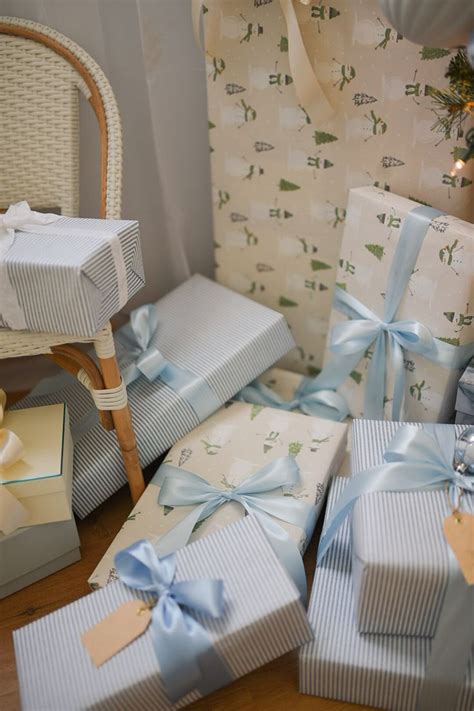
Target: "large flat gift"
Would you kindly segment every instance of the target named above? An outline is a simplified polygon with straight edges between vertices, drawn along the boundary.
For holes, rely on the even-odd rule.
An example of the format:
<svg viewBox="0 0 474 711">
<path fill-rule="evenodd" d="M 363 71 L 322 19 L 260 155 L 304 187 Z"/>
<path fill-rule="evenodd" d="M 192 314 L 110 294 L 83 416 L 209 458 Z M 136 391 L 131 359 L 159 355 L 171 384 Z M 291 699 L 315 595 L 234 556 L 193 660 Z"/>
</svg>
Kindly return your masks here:
<svg viewBox="0 0 474 711">
<path fill-rule="evenodd" d="M 0 326 L 12 329 L 27 329 L 32 331 L 70 334 L 85 337 L 94 335 L 144 285 L 144 278 L 138 222 L 130 220 L 112 220 L 50 216 L 30 211 L 25 202 L 12 207 L 2 217 L 10 237 L 0 255 Z"/>
<path fill-rule="evenodd" d="M 284 490 L 269 482 L 265 496 L 274 496 L 278 501 L 299 501 L 316 506 L 312 520 L 312 527 L 321 508 L 329 479 L 337 472 L 345 453 L 347 425 L 259 406 L 234 402 L 212 416 L 173 447 L 90 578 L 89 583 L 94 588 L 103 586 L 115 575 L 114 558 L 116 552 L 142 536 L 155 543 L 179 525 L 200 503 L 176 506 L 160 504 L 159 499 L 164 474 L 172 464 L 171 476 L 178 476 L 183 470 L 199 476 L 224 493 L 235 491 L 246 480 L 267 466 L 280 462 L 281 458 L 292 457 L 299 470 L 298 482 Z M 197 540 L 234 522 L 245 515 L 245 508 L 237 501 L 228 501 L 219 509 L 197 523 L 189 540 Z M 299 525 L 284 520 L 284 514 L 281 519 L 272 517 L 296 544 L 300 552 L 304 552 L 313 531 L 303 529 L 304 519 L 302 515 Z"/>
<path fill-rule="evenodd" d="M 5 597 L 35 582 L 56 572 L 80 559 L 80 542 L 74 518 L 69 520 L 30 527 L 20 528 L 7 536 L 0 533 L 0 599 Z"/>
<path fill-rule="evenodd" d="M 457 424 L 474 425 L 474 357 L 462 375 L 458 384 L 458 387 L 455 406 L 456 408 L 456 416 L 455 420 Z"/>
<path fill-rule="evenodd" d="M 352 515 L 352 565 L 354 592 L 354 606 L 357 628 L 361 632 L 432 636 L 436 631 L 448 581 L 449 569 L 448 545 L 443 534 L 443 521 L 453 510 L 443 487 L 437 490 L 401 492 L 380 492 L 359 496 Z M 383 464 L 385 451 L 394 435 L 401 427 L 400 423 L 365 420 L 355 420 L 353 424 L 352 473 L 356 474 Z M 464 491 L 460 505 L 462 510 L 474 513 L 474 494 Z M 459 435 L 466 427 L 455 425 L 438 425 L 438 427 Z"/>
<path fill-rule="evenodd" d="M 153 305 L 138 309 L 132 319 L 132 327 L 128 325 L 116 333 L 117 352 L 128 387 L 129 400 L 142 466 L 148 465 L 211 414 L 295 345 L 283 316 L 199 275 L 196 275 Z M 44 383 L 43 391 L 49 394 L 27 398 L 23 403 L 67 402 L 71 415 L 73 433 L 82 435 L 75 445 L 73 508 L 79 516 L 84 517 L 125 483 L 126 476 L 114 433 L 107 432 L 90 417 L 92 403 L 89 394 L 71 378 L 62 378 Z"/>
<path fill-rule="evenodd" d="M 162 711 L 187 705 L 214 689 L 242 676 L 308 641 L 312 636 L 298 592 L 280 564 L 255 517 L 249 517 L 192 544 L 154 566 L 159 566 L 153 580 L 162 580 L 161 570 L 165 567 L 172 570 L 160 592 L 163 597 L 169 588 L 174 563 L 176 567 L 171 586 L 181 587 L 181 597 L 192 580 L 194 594 L 191 607 L 182 608 L 168 600 L 163 601 L 174 621 L 174 629 L 181 636 L 179 641 L 168 631 L 160 658 L 160 643 L 165 635 L 160 609 L 155 608 L 152 623 L 147 631 L 99 667 L 95 666 L 80 638 L 83 634 L 126 602 L 134 599 L 138 611 L 141 599 L 150 600 L 150 596 L 117 581 L 15 632 L 14 641 L 22 705 L 25 710 L 43 708 L 52 711 L 107 707 L 133 709 L 153 708 Z M 205 612 L 196 612 L 200 587 L 214 585 L 221 580 L 224 606 L 212 618 Z M 183 637 L 182 622 L 193 632 L 188 641 Z M 153 585 L 148 585 L 152 600 L 157 598 Z M 196 640 L 202 648 L 195 652 Z M 173 705 L 169 693 L 178 701 Z M 210 601 L 207 595 L 201 607 Z"/>
<path fill-rule="evenodd" d="M 68 408 L 63 403 L 49 406 L 31 407 L 23 409 L 7 411 L 0 426 L 0 451 L 5 440 L 3 435 L 13 434 L 23 445 L 23 453 L 16 462 L 5 468 L 0 465 L 0 530 L 9 533 L 12 523 L 9 519 L 10 507 L 19 503 L 23 509 L 21 516 L 21 525 L 32 526 L 71 519 L 72 515 L 71 503 L 73 471 L 73 446 L 70 429 Z"/>
<path fill-rule="evenodd" d="M 337 270 L 349 189 L 374 184 L 413 199 L 427 202 L 463 219 L 472 219 L 472 164 L 454 177 L 448 174 L 462 143 L 453 132 L 450 139 L 436 131 L 431 87 L 446 87 L 445 74 L 453 54 L 450 50 L 418 46 L 408 41 L 388 24 L 377 0 L 339 0 L 306 2 L 282 0 L 215 0 L 205 2 L 206 50 L 216 264 L 218 281 L 286 314 L 299 348 L 286 356 L 285 367 L 310 375 L 315 367 L 321 367 Z M 465 303 L 455 311 L 464 314 Z"/>
<path fill-rule="evenodd" d="M 452 418 L 459 374 L 474 352 L 474 332 L 472 326 L 472 277 L 474 266 L 474 225 L 392 193 L 373 187 L 351 189 L 337 277 L 337 285 L 330 323 L 331 330 L 324 360 L 324 373 L 330 372 L 334 380 L 340 372 L 340 393 L 346 398 L 352 416 L 419 422 L 430 421 L 448 422 Z"/>
<path fill-rule="evenodd" d="M 352 585 L 350 524 L 347 519 L 342 525 L 324 559 L 317 567 L 308 613 L 308 617 L 314 634 L 314 640 L 300 650 L 300 692 L 395 711 L 416 711 L 431 648 L 431 640 L 427 638 L 371 634 L 360 634 L 357 630 Z M 474 689 L 473 658 L 465 671 L 464 685 L 453 708 L 457 711 L 469 711 L 472 707 Z M 340 478 L 335 480 L 329 496 L 326 520 L 348 481 Z M 445 710 L 448 706 L 431 704 L 429 711 Z"/>
</svg>

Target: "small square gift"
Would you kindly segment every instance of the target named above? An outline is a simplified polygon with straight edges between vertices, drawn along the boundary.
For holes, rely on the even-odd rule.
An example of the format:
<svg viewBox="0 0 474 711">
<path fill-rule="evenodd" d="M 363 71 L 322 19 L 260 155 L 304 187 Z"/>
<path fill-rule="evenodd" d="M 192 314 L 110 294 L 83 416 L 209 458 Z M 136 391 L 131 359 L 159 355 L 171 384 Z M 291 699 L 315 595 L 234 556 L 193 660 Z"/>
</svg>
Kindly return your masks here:
<svg viewBox="0 0 474 711">
<path fill-rule="evenodd" d="M 452 417 L 459 373 L 474 354 L 471 304 L 474 261 L 474 226 L 427 206 L 374 187 L 351 189 L 330 325 L 331 330 L 322 373 L 316 379 L 319 387 L 338 387 L 338 392 L 346 398 L 352 416 L 412 421 L 449 421 Z"/>
<path fill-rule="evenodd" d="M 23 710 L 71 711 L 88 708 L 151 708 L 162 711 L 187 705 L 310 640 L 312 636 L 298 592 L 280 564 L 255 517 L 250 516 L 164 558 L 159 559 L 148 541 L 140 540 L 118 553 L 115 560 L 120 580 L 14 632 L 14 642 Z"/>
<path fill-rule="evenodd" d="M 294 341 L 283 316 L 199 275 L 196 275 L 154 304 L 140 307 L 132 313 L 130 322 L 115 334 L 117 353 L 127 387 L 129 402 L 142 465 L 146 466 L 217 410 L 247 384 L 263 372 L 294 346 Z M 76 513 L 82 518 L 104 501 L 126 482 L 123 464 L 113 433 L 107 432 L 99 425 L 89 393 L 67 375 L 41 383 L 22 404 L 37 404 L 65 401 L 69 406 L 75 443 L 73 506 Z"/>
<path fill-rule="evenodd" d="M 74 518 L 70 520 L 20 528 L 8 535 L 0 534 L 0 599 L 12 594 L 57 571 L 80 560 L 80 542 Z"/>
<path fill-rule="evenodd" d="M 456 457 L 454 443 L 466 428 L 459 425 L 424 425 L 422 429 L 410 426 L 408 432 L 400 423 L 365 420 L 354 420 L 353 427 L 352 472 L 361 479 L 361 486 L 371 487 L 369 480 L 380 482 L 389 477 L 399 478 L 389 484 L 392 490 L 383 490 L 383 483 L 375 483 L 370 493 L 358 497 L 352 513 L 352 570 L 356 624 L 360 632 L 412 635 L 433 637 L 437 629 L 450 574 L 451 558 L 443 526 L 452 509 L 451 496 L 446 493 L 444 481 L 433 491 L 433 481 L 439 470 L 440 450 L 446 454 L 446 481 L 462 483 L 461 477 L 457 480 L 453 462 Z M 462 491 L 459 506 L 461 512 L 474 515 L 474 482 L 470 488 Z M 420 466 L 417 460 L 421 446 L 426 446 L 430 453 Z"/>
<path fill-rule="evenodd" d="M 84 337 L 92 336 L 109 321 L 144 284 L 144 277 L 138 225 L 137 221 L 61 217 L 54 214 L 45 214 L 32 211 L 25 201 L 10 207 L 4 215 L 0 215 L 0 326 L 15 330 L 69 334 Z"/>
<path fill-rule="evenodd" d="M 444 710 L 471 711 L 474 691 L 474 658 L 471 652 L 472 598 L 466 585 L 452 609 L 454 614 L 443 631 L 444 639 L 438 640 L 415 636 L 380 634 L 361 634 L 357 629 L 351 565 L 352 551 L 350 521 L 346 519 L 338 529 L 323 559 L 317 566 L 308 612 L 308 618 L 314 634 L 314 640 L 301 648 L 299 660 L 299 686 L 301 693 L 396 711 L 438 711 Z M 323 535 L 327 531 L 337 506 L 350 484 L 348 479 L 336 478 L 330 491 Z"/>
<path fill-rule="evenodd" d="M 291 571 L 295 569 L 292 556 L 299 561 L 312 535 L 329 480 L 338 470 L 345 453 L 347 425 L 255 405 L 233 402 L 213 415 L 173 447 L 88 581 L 92 588 L 102 587 L 117 575 L 113 564 L 115 553 L 141 536 L 150 540 L 162 555 L 193 541 L 202 538 L 238 520 L 247 513 L 258 515 L 276 550 Z M 201 505 L 204 493 L 209 501 L 206 508 Z M 294 578 L 301 581 L 297 568 Z"/>
<path fill-rule="evenodd" d="M 456 401 L 456 416 L 455 420 L 457 424 L 474 425 L 474 357 L 464 372 L 461 377 L 458 386 Z"/>
<path fill-rule="evenodd" d="M 62 404 L 8 411 L 3 415 L 6 404 L 6 394 L 0 389 L 0 531 L 7 535 L 22 526 L 30 526 L 72 519 L 71 503 L 73 459 L 73 447 L 69 425 L 69 418 L 67 406 Z"/>
</svg>

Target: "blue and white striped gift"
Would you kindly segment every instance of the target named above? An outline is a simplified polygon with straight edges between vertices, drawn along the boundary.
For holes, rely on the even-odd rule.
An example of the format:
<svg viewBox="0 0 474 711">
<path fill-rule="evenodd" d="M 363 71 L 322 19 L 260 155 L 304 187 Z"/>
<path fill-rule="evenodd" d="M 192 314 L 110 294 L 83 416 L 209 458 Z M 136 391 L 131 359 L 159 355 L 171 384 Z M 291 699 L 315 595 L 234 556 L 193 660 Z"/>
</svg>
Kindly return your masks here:
<svg viewBox="0 0 474 711">
<path fill-rule="evenodd" d="M 424 637 L 360 634 L 356 627 L 352 582 L 351 561 L 352 557 L 350 523 L 347 519 L 342 525 L 322 562 L 317 568 L 309 606 L 308 617 L 314 633 L 314 640 L 301 649 L 299 665 L 300 672 L 300 692 L 395 711 L 415 711 L 430 651 L 431 639 Z M 456 711 L 470 711 L 473 705 L 474 685 L 474 660 L 472 657 L 466 671 L 465 685 L 458 699 Z M 347 479 L 339 478 L 334 481 L 329 497 L 326 520 L 337 499 L 347 483 Z"/>
<path fill-rule="evenodd" d="M 217 401 L 223 404 L 295 346 L 284 316 L 199 275 L 195 276 L 157 302 L 159 322 L 154 344 L 169 361 L 203 378 L 217 396 Z M 152 382 L 142 377 L 127 387 L 142 466 L 146 466 L 199 424 L 199 419 L 191 405 L 158 379 Z M 84 517 L 121 487 L 127 480 L 114 433 L 107 432 L 96 423 L 75 445 L 73 495 L 73 509 L 80 517 Z M 39 397 L 30 397 L 16 405 L 21 407 L 65 401 L 68 405 L 72 429 L 92 409 L 90 395 L 72 378 L 60 376 L 68 385 L 57 392 Z M 132 359 L 117 349 L 121 363 L 125 368 Z"/>
<path fill-rule="evenodd" d="M 91 336 L 104 326 L 145 283 L 139 235 L 139 227 L 137 221 L 61 217 L 50 224 L 39 226 L 33 231 L 16 230 L 14 239 L 3 259 L 3 270 L 19 305 L 22 323 L 14 321 L 19 315 L 9 314 L 6 304 L 0 303 L 0 327 L 18 328 L 41 332 L 63 333 L 86 337 Z"/>
<path fill-rule="evenodd" d="M 80 636 L 124 602 L 142 596 L 119 582 L 115 582 L 13 633 L 22 705 L 23 710 L 73 711 L 77 709 L 124 709 L 128 711 L 148 709 L 159 711 L 173 708 L 165 694 L 160 676 L 149 630 L 98 669 L 94 666 L 81 642 Z M 208 632 L 219 655 L 225 662 L 234 678 L 240 677 L 310 640 L 312 636 L 297 590 L 281 566 L 256 519 L 250 516 L 178 551 L 176 580 L 221 579 L 224 584 L 225 609 L 223 617 L 215 619 L 195 614 L 196 618 Z M 174 708 L 180 708 L 199 698 L 199 692 L 193 691 L 182 699 Z"/>
<path fill-rule="evenodd" d="M 398 493 L 384 492 L 360 497 L 354 508 L 352 519 L 353 576 L 356 620 L 360 632 L 433 636 L 437 628 L 441 608 L 448 579 L 448 564 L 447 545 L 443 533 L 443 521 L 451 512 L 445 492 L 440 490 Z M 387 445 L 399 427 L 401 423 L 364 420 L 355 420 L 353 424 L 352 474 L 383 464 L 383 455 Z M 462 509 L 474 512 L 474 496 L 465 491 L 462 501 Z M 455 426 L 457 436 L 465 427 Z M 452 425 L 438 425 L 444 428 L 452 428 Z"/>
</svg>

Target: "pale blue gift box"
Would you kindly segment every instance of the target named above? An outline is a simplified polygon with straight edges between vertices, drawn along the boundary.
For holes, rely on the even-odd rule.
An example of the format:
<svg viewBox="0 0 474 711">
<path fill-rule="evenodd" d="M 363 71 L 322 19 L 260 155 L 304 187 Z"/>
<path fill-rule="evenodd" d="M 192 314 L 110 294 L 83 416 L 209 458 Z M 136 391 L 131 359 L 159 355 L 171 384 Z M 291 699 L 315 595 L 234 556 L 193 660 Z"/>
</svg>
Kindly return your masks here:
<svg viewBox="0 0 474 711">
<path fill-rule="evenodd" d="M 153 343 L 169 361 L 201 378 L 213 390 L 215 403 L 213 410 L 217 409 L 294 347 L 294 340 L 283 315 L 278 313 L 199 275 L 195 275 L 156 303 L 158 326 Z M 128 397 L 142 465 L 147 466 L 200 423 L 200 419 L 189 403 L 159 379 L 150 382 L 143 376 L 128 386 Z M 73 495 L 73 508 L 79 517 L 84 517 L 126 483 L 126 475 L 114 433 L 107 432 L 93 418 L 90 429 L 75 444 Z M 20 403 L 21 407 L 66 401 L 69 409 L 73 434 L 76 426 L 94 409 L 89 393 L 71 377 L 62 375 L 46 384 L 50 394 L 26 398 Z M 126 368 L 133 359 L 117 344 L 117 353 L 122 367 Z"/>
<path fill-rule="evenodd" d="M 341 526 L 324 559 L 317 567 L 308 612 L 308 616 L 314 635 L 314 640 L 300 649 L 299 665 L 300 689 L 303 693 L 396 711 L 415 711 L 430 651 L 431 641 L 428 637 L 416 637 L 359 633 L 356 626 L 352 580 L 352 558 L 350 520 L 346 520 Z M 455 711 L 471 711 L 474 691 L 473 660 L 472 656 L 466 672 L 464 687 L 459 695 Z M 326 522 L 337 499 L 347 483 L 347 479 L 336 478 L 329 494 Z M 448 711 L 443 708 L 432 711 Z"/>
<path fill-rule="evenodd" d="M 100 667 L 95 667 L 81 641 L 81 635 L 112 612 L 123 602 L 143 596 L 116 580 L 104 588 L 81 599 L 14 632 L 14 642 L 22 706 L 23 710 L 73 711 L 81 709 L 115 709 L 164 711 L 173 708 L 180 708 L 200 698 L 198 690 L 191 691 L 173 707 L 165 693 L 152 643 L 150 629 Z M 248 517 L 176 552 L 176 581 L 212 579 L 223 580 L 225 606 L 223 616 L 216 619 L 199 616 L 199 621 L 211 638 L 215 649 L 231 673 L 232 678 L 236 679 L 309 641 L 312 635 L 298 592 L 279 562 L 255 517 Z"/>
</svg>

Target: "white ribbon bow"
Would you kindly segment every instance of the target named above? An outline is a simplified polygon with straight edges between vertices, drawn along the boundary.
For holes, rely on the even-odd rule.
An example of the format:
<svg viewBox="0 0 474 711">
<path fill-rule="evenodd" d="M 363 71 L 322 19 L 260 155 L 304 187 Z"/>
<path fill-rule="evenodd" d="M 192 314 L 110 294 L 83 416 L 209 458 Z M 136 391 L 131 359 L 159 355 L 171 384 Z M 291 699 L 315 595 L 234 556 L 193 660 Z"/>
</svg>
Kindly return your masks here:
<svg viewBox="0 0 474 711">
<path fill-rule="evenodd" d="M 60 216 L 52 213 L 43 213 L 32 211 L 27 201 L 22 201 L 10 206 L 5 214 L 0 214 L 0 259 L 2 259 L 13 243 L 15 236 L 15 230 L 34 231 L 34 225 L 44 225 L 58 220 Z"/>
<path fill-rule="evenodd" d="M 25 525 L 29 517 L 29 512 L 7 488 L 1 481 L 3 472 L 10 467 L 22 459 L 25 454 L 25 449 L 22 441 L 13 431 L 1 427 L 4 417 L 6 406 L 6 393 L 0 388 L 0 531 L 7 535 L 11 533 L 21 526 Z"/>
</svg>

